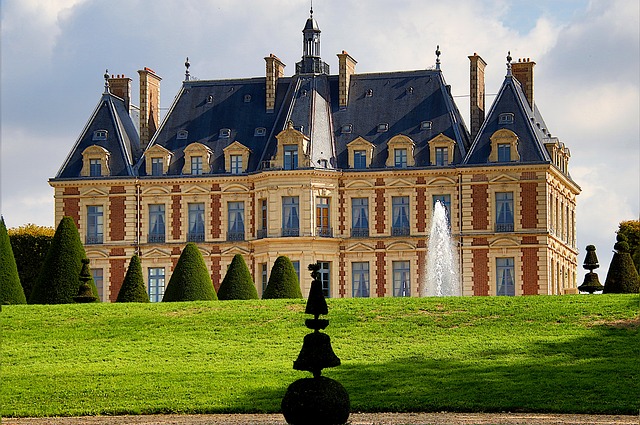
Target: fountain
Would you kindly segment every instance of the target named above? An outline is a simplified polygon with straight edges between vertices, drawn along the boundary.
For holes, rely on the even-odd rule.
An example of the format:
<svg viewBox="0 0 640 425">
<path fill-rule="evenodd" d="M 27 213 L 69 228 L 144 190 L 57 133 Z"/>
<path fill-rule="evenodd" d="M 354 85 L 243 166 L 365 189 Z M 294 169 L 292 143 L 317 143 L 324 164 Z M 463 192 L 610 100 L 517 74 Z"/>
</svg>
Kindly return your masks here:
<svg viewBox="0 0 640 425">
<path fill-rule="evenodd" d="M 457 254 L 451 238 L 451 234 L 445 206 L 438 200 L 434 206 L 428 246 L 426 266 L 426 275 L 423 280 L 421 291 L 421 296 L 458 296 L 462 295 L 461 283 L 459 278 Z"/>
</svg>

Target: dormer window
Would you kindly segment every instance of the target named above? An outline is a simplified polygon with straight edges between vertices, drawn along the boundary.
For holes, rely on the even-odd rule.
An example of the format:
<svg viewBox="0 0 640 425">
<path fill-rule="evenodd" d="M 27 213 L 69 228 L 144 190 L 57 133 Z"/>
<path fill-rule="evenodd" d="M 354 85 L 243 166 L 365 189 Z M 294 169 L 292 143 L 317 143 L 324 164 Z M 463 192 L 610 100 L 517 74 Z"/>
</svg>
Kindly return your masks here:
<svg viewBox="0 0 640 425">
<path fill-rule="evenodd" d="M 377 132 L 379 133 L 388 131 L 389 127 L 388 123 L 379 123 L 377 127 Z"/>
<path fill-rule="evenodd" d="M 514 121 L 514 114 L 512 113 L 503 113 L 499 115 L 499 118 L 498 123 L 501 124 L 512 124 Z"/>
<path fill-rule="evenodd" d="M 415 164 L 414 154 L 415 144 L 411 138 L 403 135 L 397 135 L 390 139 L 387 144 L 388 146 L 388 155 L 386 163 L 386 167 L 393 167 L 400 168 L 413 167 Z"/>
<path fill-rule="evenodd" d="M 162 157 L 155 157 L 151 158 L 151 175 L 154 176 L 161 176 L 164 172 L 164 162 Z"/>
<path fill-rule="evenodd" d="M 251 150 L 237 141 L 235 141 L 223 149 L 225 160 L 225 170 L 232 174 L 240 174 L 245 173 L 248 167 L 248 162 Z"/>
<path fill-rule="evenodd" d="M 431 130 L 432 128 L 432 122 L 430 121 L 422 121 L 420 124 L 420 130 Z"/>
<path fill-rule="evenodd" d="M 213 95 L 208 95 L 207 99 L 207 103 L 209 104 L 213 103 L 214 98 Z"/>
<path fill-rule="evenodd" d="M 163 147 L 156 144 L 147 150 L 144 154 L 146 160 L 145 163 L 145 170 L 147 175 L 156 176 L 161 176 L 167 174 L 170 162 L 172 157 L 172 153 Z"/>
<path fill-rule="evenodd" d="M 406 94 L 410 95 L 413 94 L 414 90 L 415 89 L 411 86 L 406 89 Z"/>
<path fill-rule="evenodd" d="M 244 103 L 250 103 L 251 101 L 251 96 L 250 94 L 246 94 L 244 97 Z"/>
<path fill-rule="evenodd" d="M 92 177 L 98 177 L 102 176 L 102 174 L 101 159 L 91 159 L 89 160 L 90 168 L 90 172 L 89 176 Z"/>
<path fill-rule="evenodd" d="M 372 89 L 368 89 L 366 92 L 366 97 L 372 97 L 373 95 L 373 91 Z"/>
<path fill-rule="evenodd" d="M 188 137 L 188 131 L 186 130 L 182 130 L 178 131 L 176 138 L 178 140 L 186 140 Z"/>
<path fill-rule="evenodd" d="M 219 132 L 219 138 L 229 138 L 231 134 L 231 130 L 227 128 L 221 128 Z"/>
<path fill-rule="evenodd" d="M 83 164 L 81 172 L 81 176 L 88 177 L 97 177 L 108 176 L 110 175 L 109 162 L 110 155 L 109 151 L 102 147 L 97 145 L 93 145 L 88 147 L 82 152 Z"/>
<path fill-rule="evenodd" d="M 206 174 L 211 172 L 210 161 L 213 152 L 206 146 L 200 143 L 195 142 L 188 145 L 184 150 L 184 164 L 182 170 L 182 174 L 190 174 L 197 175 Z"/>
<path fill-rule="evenodd" d="M 361 137 L 359 137 L 347 144 L 348 154 L 349 168 L 356 169 L 365 169 L 370 166 L 373 155 L 374 145 L 368 141 Z"/>
<path fill-rule="evenodd" d="M 352 133 L 353 129 L 353 125 L 351 124 L 346 124 L 342 126 L 341 131 L 342 134 L 348 134 Z"/>
<path fill-rule="evenodd" d="M 108 135 L 108 131 L 106 130 L 97 130 L 93 132 L 93 135 L 92 140 L 95 141 L 103 141 L 107 140 Z"/>
<path fill-rule="evenodd" d="M 202 156 L 192 156 L 190 161 L 191 165 L 191 174 L 194 175 L 201 175 L 203 172 L 203 167 Z"/>
<path fill-rule="evenodd" d="M 518 136 L 512 131 L 508 129 L 500 129 L 493 133 L 490 138 L 491 142 L 491 151 L 489 157 L 489 162 L 508 162 L 519 161 L 520 157 L 518 151 Z"/>
<path fill-rule="evenodd" d="M 510 162 L 511 160 L 511 144 L 509 143 L 500 143 L 497 145 L 498 149 L 498 162 Z"/>
<path fill-rule="evenodd" d="M 254 136 L 256 136 L 261 137 L 266 135 L 266 128 L 262 127 L 257 127 L 254 132 Z"/>
<path fill-rule="evenodd" d="M 453 162 L 455 149 L 455 141 L 441 133 L 428 142 L 430 159 L 430 165 L 435 166 L 448 166 Z"/>
</svg>

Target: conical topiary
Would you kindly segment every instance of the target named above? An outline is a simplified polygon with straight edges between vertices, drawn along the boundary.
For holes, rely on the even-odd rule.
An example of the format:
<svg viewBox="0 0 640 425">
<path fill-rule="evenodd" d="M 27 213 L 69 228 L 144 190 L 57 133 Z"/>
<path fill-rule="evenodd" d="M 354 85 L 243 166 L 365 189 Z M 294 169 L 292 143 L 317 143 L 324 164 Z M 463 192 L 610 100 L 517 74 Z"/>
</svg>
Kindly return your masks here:
<svg viewBox="0 0 640 425">
<path fill-rule="evenodd" d="M 82 261 L 86 256 L 76 225 L 71 217 L 64 216 L 57 227 L 48 252 L 32 293 L 29 299 L 29 303 L 36 304 L 58 304 L 73 303 L 73 297 L 77 295 L 80 283 L 79 276 L 82 266 Z M 98 297 L 98 292 L 92 277 L 88 282 L 94 295 Z"/>
<path fill-rule="evenodd" d="M 293 298 L 302 298 L 299 281 L 293 265 L 288 257 L 284 256 L 280 256 L 276 260 L 271 270 L 271 273 L 266 287 L 262 297 L 264 299 Z"/>
<path fill-rule="evenodd" d="M 5 223 L 4 218 L 0 217 L 0 304 L 26 304 L 26 298 L 20 281 L 17 267 L 10 241 Z"/>
<path fill-rule="evenodd" d="M 134 254 L 131 259 L 124 280 L 117 297 L 116 302 L 130 302 L 149 303 L 150 301 L 143 278 L 141 264 L 139 256 Z"/>
<path fill-rule="evenodd" d="M 615 252 L 612 258 L 604 285 L 603 293 L 636 293 L 640 292 L 640 278 L 634 264 L 629 252 L 630 250 L 625 236 L 619 233 L 617 236 L 617 241 L 614 246 Z"/>
<path fill-rule="evenodd" d="M 578 290 L 582 292 L 587 292 L 591 294 L 597 291 L 603 290 L 603 287 L 599 281 L 598 274 L 592 271 L 600 266 L 599 265 L 596 253 L 596 249 L 594 245 L 589 245 L 585 248 L 587 252 L 583 266 L 585 269 L 589 271 L 585 276 L 583 284 L 578 287 Z"/>
<path fill-rule="evenodd" d="M 181 254 L 167 286 L 162 300 L 163 302 L 180 301 L 214 300 L 218 299 L 215 291 L 213 287 L 212 281 L 201 254 L 196 244 L 192 243 L 187 243 Z"/>
<path fill-rule="evenodd" d="M 250 272 L 241 254 L 236 254 L 233 259 L 219 288 L 217 294 L 219 300 L 239 300 L 258 299 L 258 295 Z"/>
</svg>

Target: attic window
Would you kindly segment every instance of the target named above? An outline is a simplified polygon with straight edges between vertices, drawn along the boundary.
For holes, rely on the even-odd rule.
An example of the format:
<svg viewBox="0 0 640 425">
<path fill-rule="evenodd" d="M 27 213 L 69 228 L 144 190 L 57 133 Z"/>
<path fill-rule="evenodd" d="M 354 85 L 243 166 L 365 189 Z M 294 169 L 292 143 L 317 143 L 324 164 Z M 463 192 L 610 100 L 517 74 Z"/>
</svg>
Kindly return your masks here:
<svg viewBox="0 0 640 425">
<path fill-rule="evenodd" d="M 499 124 L 512 124 L 514 121 L 514 114 L 512 113 L 504 113 L 499 115 Z"/>
<path fill-rule="evenodd" d="M 420 124 L 420 130 L 431 130 L 432 128 L 432 122 L 430 121 L 422 121 Z"/>
<path fill-rule="evenodd" d="M 379 132 L 379 133 L 388 131 L 389 126 L 388 123 L 380 123 L 382 124 L 378 124 L 377 128 L 377 132 Z"/>
<path fill-rule="evenodd" d="M 266 134 L 266 128 L 262 127 L 259 127 L 255 129 L 254 136 L 265 136 Z"/>
<path fill-rule="evenodd" d="M 207 98 L 207 103 L 213 103 L 213 95 L 209 95 Z"/>
<path fill-rule="evenodd" d="M 407 88 L 406 91 L 406 92 L 408 95 L 413 94 L 414 88 L 411 86 Z"/>
<path fill-rule="evenodd" d="M 229 138 L 231 134 L 231 130 L 227 128 L 221 128 L 219 132 L 219 138 Z"/>
<path fill-rule="evenodd" d="M 107 130 L 98 130 L 94 131 L 92 140 L 95 141 L 102 141 L 107 140 L 108 132 Z"/>
<path fill-rule="evenodd" d="M 176 139 L 179 140 L 186 140 L 188 137 L 188 131 L 184 130 L 179 130 L 181 131 L 178 131 Z"/>
<path fill-rule="evenodd" d="M 368 89 L 366 93 L 366 97 L 372 97 L 373 95 L 373 91 L 372 89 Z"/>
<path fill-rule="evenodd" d="M 351 124 L 346 124 L 342 126 L 341 130 L 342 134 L 347 134 L 352 133 L 353 129 L 353 125 Z"/>
<path fill-rule="evenodd" d="M 251 96 L 250 94 L 246 94 L 244 97 L 244 103 L 250 103 L 251 101 Z"/>
</svg>

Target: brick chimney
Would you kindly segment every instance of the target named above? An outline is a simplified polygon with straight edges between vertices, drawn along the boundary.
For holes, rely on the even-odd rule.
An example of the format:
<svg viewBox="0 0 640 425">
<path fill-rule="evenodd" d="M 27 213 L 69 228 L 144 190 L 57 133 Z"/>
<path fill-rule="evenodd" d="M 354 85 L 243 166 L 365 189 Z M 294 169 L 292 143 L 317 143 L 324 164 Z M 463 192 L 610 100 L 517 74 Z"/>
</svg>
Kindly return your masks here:
<svg viewBox="0 0 640 425">
<path fill-rule="evenodd" d="M 339 61 L 339 107 L 346 107 L 348 103 L 349 90 L 350 84 L 350 79 L 353 74 L 355 74 L 355 68 L 357 61 L 350 56 L 344 49 L 341 54 L 337 54 Z"/>
<path fill-rule="evenodd" d="M 131 97 L 131 78 L 125 77 L 125 75 L 111 75 L 111 78 L 109 78 L 109 84 L 110 92 L 116 96 L 122 98 L 124 101 L 127 111 L 130 111 Z"/>
<path fill-rule="evenodd" d="M 471 140 L 475 139 L 485 119 L 485 71 L 486 63 L 476 52 L 472 56 L 468 56 L 470 63 L 470 110 Z"/>
<path fill-rule="evenodd" d="M 536 63 L 527 58 L 522 58 L 512 64 L 512 74 L 520 83 L 531 108 L 533 109 L 534 105 L 534 74 L 533 70 Z"/>
<path fill-rule="evenodd" d="M 267 112 L 274 112 L 275 107 L 277 79 L 284 76 L 284 69 L 286 65 L 276 56 L 271 54 L 267 57 L 265 57 L 266 65 L 266 108 Z"/>
<path fill-rule="evenodd" d="M 140 78 L 140 147 L 144 149 L 155 133 L 160 122 L 160 84 L 161 78 L 151 69 L 146 67 L 138 71 Z"/>
</svg>

